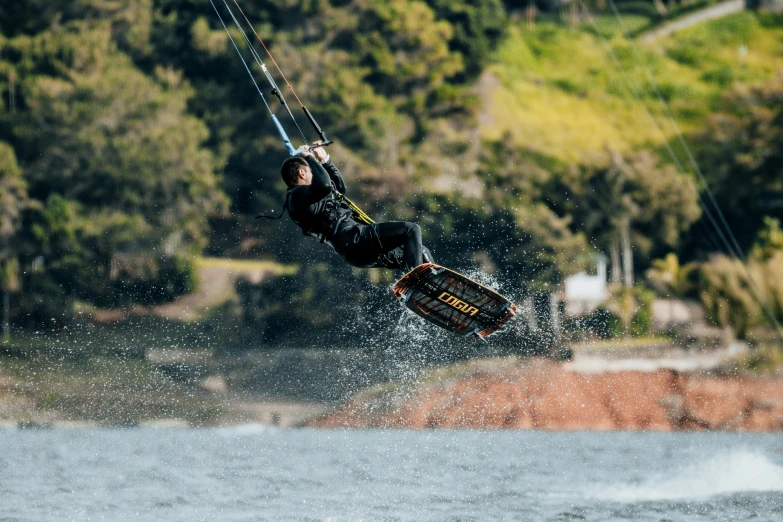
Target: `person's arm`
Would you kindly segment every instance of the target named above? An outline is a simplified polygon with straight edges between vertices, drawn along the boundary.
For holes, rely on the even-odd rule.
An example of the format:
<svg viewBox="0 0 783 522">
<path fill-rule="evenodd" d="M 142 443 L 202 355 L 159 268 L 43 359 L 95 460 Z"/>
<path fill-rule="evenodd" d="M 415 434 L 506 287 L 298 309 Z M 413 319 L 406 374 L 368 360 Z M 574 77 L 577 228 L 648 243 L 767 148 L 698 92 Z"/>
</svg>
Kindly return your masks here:
<svg viewBox="0 0 783 522">
<path fill-rule="evenodd" d="M 346 186 L 343 178 L 338 168 L 331 162 L 330 155 L 321 147 L 316 147 L 311 151 L 315 157 L 321 164 L 327 172 L 330 178 L 334 183 L 336 188 L 340 193 L 345 194 L 346 190 Z M 312 144 L 316 146 L 320 144 L 320 141 L 317 141 Z"/>
<path fill-rule="evenodd" d="M 328 159 L 326 162 L 322 164 L 323 167 L 327 172 L 330 178 L 334 183 L 338 191 L 342 194 L 346 194 L 346 188 L 344 180 L 338 168 Z"/>
<path fill-rule="evenodd" d="M 319 201 L 328 195 L 331 190 L 331 183 L 330 178 L 327 172 L 313 155 L 308 153 L 302 155 L 309 165 L 313 175 L 311 185 L 304 185 L 296 191 L 297 201 L 298 204 L 303 203 L 308 206 Z"/>
</svg>

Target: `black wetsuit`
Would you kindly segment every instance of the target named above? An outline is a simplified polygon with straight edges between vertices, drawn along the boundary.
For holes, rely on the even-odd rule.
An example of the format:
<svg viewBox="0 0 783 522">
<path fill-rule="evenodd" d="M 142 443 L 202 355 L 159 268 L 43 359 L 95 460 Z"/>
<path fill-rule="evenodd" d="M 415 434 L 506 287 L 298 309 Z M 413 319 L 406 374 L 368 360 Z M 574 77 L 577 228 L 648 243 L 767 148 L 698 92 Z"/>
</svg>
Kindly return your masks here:
<svg viewBox="0 0 783 522">
<path fill-rule="evenodd" d="M 425 253 L 429 262 L 433 261 L 429 250 L 422 246 L 421 231 L 417 224 L 406 222 L 392 222 L 364 224 L 357 221 L 349 207 L 337 196 L 345 193 L 346 187 L 340 171 L 330 161 L 322 165 L 312 156 L 306 156 L 306 160 L 313 174 L 311 185 L 298 185 L 288 190 L 286 197 L 286 207 L 292 220 L 300 226 L 306 235 L 312 235 L 329 244 L 351 265 L 362 268 L 379 267 L 408 271 L 423 262 Z"/>
</svg>

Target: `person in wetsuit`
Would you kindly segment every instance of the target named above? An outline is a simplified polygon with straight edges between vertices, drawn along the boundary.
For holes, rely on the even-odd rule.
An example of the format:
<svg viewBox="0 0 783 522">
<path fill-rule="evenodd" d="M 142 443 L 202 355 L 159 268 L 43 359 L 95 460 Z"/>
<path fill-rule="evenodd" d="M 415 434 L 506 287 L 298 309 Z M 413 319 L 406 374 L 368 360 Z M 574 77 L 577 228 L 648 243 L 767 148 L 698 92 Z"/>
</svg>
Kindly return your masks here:
<svg viewBox="0 0 783 522">
<path fill-rule="evenodd" d="M 321 146 L 285 160 L 281 167 L 281 175 L 288 188 L 285 205 L 292 220 L 303 230 L 304 234 L 317 237 L 321 242 L 328 243 L 347 263 L 360 268 L 381 267 L 409 271 L 424 262 L 432 262 L 432 257 L 428 249 L 422 245 L 421 229 L 417 224 L 408 222 L 392 222 L 365 224 L 358 221 L 350 208 L 340 197 L 347 189 L 339 169 L 330 161 L 330 157 Z"/>
</svg>

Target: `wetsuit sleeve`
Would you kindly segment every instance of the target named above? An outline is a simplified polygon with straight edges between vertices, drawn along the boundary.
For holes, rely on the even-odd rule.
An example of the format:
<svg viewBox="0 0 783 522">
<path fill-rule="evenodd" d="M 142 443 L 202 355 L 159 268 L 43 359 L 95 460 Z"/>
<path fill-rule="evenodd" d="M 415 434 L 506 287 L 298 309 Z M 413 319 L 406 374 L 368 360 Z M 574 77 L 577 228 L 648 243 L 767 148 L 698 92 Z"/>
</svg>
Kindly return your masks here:
<svg viewBox="0 0 783 522">
<path fill-rule="evenodd" d="M 323 164 L 324 169 L 326 170 L 330 178 L 334 183 L 337 189 L 340 193 L 345 194 L 346 192 L 346 188 L 344 180 L 340 171 L 331 161 L 327 161 L 327 162 Z"/>
<path fill-rule="evenodd" d="M 310 205 L 319 201 L 329 194 L 331 190 L 331 183 L 329 175 L 317 160 L 310 156 L 304 157 L 310 167 L 313 175 L 312 181 L 310 185 L 303 186 L 297 190 L 297 204 L 301 204 Z"/>
</svg>

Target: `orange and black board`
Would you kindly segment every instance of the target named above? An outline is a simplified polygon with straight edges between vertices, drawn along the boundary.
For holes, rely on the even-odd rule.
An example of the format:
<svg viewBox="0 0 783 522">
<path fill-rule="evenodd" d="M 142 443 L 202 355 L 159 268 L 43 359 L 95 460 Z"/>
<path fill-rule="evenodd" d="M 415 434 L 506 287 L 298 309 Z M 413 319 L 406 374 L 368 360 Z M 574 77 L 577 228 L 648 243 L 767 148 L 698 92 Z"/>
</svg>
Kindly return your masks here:
<svg viewBox="0 0 783 522">
<path fill-rule="evenodd" d="M 394 286 L 394 293 L 397 298 L 416 314 L 435 324 L 460 335 L 484 338 L 503 328 L 508 321 L 516 315 L 516 307 L 511 301 L 494 291 L 452 270 L 435 264 L 425 263 L 415 268 L 400 279 Z"/>
</svg>

